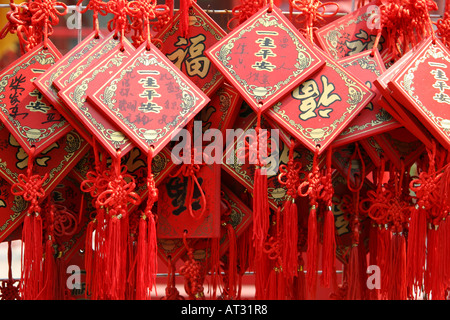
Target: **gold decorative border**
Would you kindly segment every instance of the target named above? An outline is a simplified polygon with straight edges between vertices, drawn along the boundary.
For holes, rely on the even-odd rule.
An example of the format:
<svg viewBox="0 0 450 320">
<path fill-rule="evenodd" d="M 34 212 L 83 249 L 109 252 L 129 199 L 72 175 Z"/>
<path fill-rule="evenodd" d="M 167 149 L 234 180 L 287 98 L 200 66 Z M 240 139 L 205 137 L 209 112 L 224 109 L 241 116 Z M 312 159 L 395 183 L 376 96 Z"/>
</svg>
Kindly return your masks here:
<svg viewBox="0 0 450 320">
<path fill-rule="evenodd" d="M 96 68 L 65 89 L 58 94 L 67 101 L 70 108 L 73 108 L 76 113 L 90 123 L 98 135 L 97 137 L 106 142 L 106 146 L 111 146 L 108 150 L 113 151 L 119 148 L 123 150 L 127 149 L 133 145 L 131 141 L 122 133 L 123 139 L 121 140 L 115 139 L 111 136 L 116 132 L 105 128 L 103 123 L 98 122 L 92 115 L 90 111 L 86 106 L 87 91 L 90 83 L 95 80 L 98 75 L 107 71 L 111 66 L 119 66 L 126 62 L 130 55 L 125 52 L 121 52 L 116 46 L 117 52 L 112 51 L 105 53 L 106 56 L 101 66 Z M 133 49 L 130 43 L 127 46 L 131 51 Z"/>
<path fill-rule="evenodd" d="M 20 60 L 15 63 L 14 66 L 7 70 L 5 75 L 0 79 L 0 102 L 7 97 L 1 92 L 5 92 L 5 89 L 8 84 L 8 80 L 14 76 L 19 72 L 31 66 L 36 63 L 43 65 L 53 64 L 59 57 L 57 50 L 51 42 L 49 41 L 47 45 L 48 49 L 44 49 L 43 46 L 39 47 L 32 51 L 31 51 Z M 43 128 L 39 129 L 41 134 L 38 138 L 32 138 L 27 135 L 27 132 L 32 129 L 28 126 L 22 126 L 21 122 L 11 117 L 6 103 L 0 103 L 0 104 L 1 116 L 14 127 L 15 138 L 20 141 L 22 146 L 28 146 L 30 147 L 35 144 L 44 140 L 54 133 L 59 129 L 70 128 L 70 126 L 65 119 L 47 128 Z M 43 148 L 42 144 L 39 149 Z"/>
<path fill-rule="evenodd" d="M 439 116 L 435 115 L 432 111 L 428 109 L 415 92 L 416 90 L 413 82 L 414 76 L 414 72 L 418 70 L 419 66 L 431 57 L 435 59 L 444 59 L 450 66 L 450 57 L 438 40 L 436 45 L 431 42 L 417 55 L 422 56 L 413 60 L 413 63 L 408 66 L 402 73 L 403 74 L 399 76 L 393 81 L 397 87 L 407 94 L 410 101 L 417 106 L 420 113 L 431 121 L 439 130 L 438 130 L 446 139 L 450 139 L 450 126 L 448 125 L 449 119 L 445 119 Z M 445 126 L 443 125 L 443 121 L 447 122 Z"/>
<path fill-rule="evenodd" d="M 187 115 L 201 105 L 206 103 L 210 100 L 203 93 L 195 94 L 191 85 L 182 78 L 182 74 L 171 66 L 166 59 L 153 44 L 151 50 L 147 51 L 144 46 L 132 57 L 127 62 L 121 70 L 111 77 L 111 81 L 106 86 L 101 88 L 91 97 L 94 102 L 105 107 L 105 111 L 117 119 L 119 119 L 118 124 L 137 140 L 135 142 L 146 148 L 153 144 L 163 144 L 171 138 L 168 133 L 183 124 L 188 120 Z M 152 65 L 164 69 L 173 79 L 177 84 L 182 92 L 181 111 L 173 121 L 169 122 L 162 128 L 155 129 L 141 128 L 126 119 L 120 111 L 115 105 L 117 101 L 116 96 L 117 84 L 129 73 L 133 71 L 136 67 L 143 66 L 147 67 Z M 155 138 L 151 139 L 145 136 L 150 131 L 156 134 Z M 155 149 L 156 154 L 158 148 Z"/>
</svg>

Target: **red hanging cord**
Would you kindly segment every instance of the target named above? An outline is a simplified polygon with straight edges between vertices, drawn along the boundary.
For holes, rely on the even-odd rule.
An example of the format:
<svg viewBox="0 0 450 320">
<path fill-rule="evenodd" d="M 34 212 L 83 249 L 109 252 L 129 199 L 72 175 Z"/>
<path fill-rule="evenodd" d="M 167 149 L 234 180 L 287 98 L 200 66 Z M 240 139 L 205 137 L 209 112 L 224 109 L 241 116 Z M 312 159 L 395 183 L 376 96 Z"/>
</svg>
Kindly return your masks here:
<svg viewBox="0 0 450 320">
<path fill-rule="evenodd" d="M 53 33 L 53 27 L 59 23 L 59 17 L 67 14 L 68 9 L 65 3 L 59 2 L 52 0 L 35 0 L 28 3 L 28 8 L 32 16 L 31 23 L 38 28 L 43 27 L 43 42 L 44 48 L 47 48 L 48 36 Z M 63 12 L 59 12 L 56 7 L 59 6 L 63 8 Z"/>
<path fill-rule="evenodd" d="M 283 273 L 288 283 L 292 283 L 294 278 L 297 274 L 298 266 L 298 251 L 297 247 L 298 239 L 298 216 L 296 200 L 298 189 L 300 182 L 299 176 L 301 168 L 301 162 L 294 160 L 295 146 L 295 140 L 291 138 L 291 142 L 289 152 L 289 159 L 287 165 L 282 164 L 279 169 L 280 173 L 278 176 L 278 180 L 281 184 L 286 186 L 287 192 L 287 197 L 284 206 L 282 221 L 283 227 L 283 238 L 282 259 Z"/>
<path fill-rule="evenodd" d="M 322 177 L 323 182 L 322 183 L 324 187 L 320 198 L 323 200 L 327 207 L 325 214 L 323 233 L 322 267 L 323 272 L 322 275 L 322 285 L 325 287 L 329 287 L 332 282 L 333 277 L 336 275 L 335 270 L 336 249 L 335 230 L 335 224 L 334 215 L 332 209 L 332 203 L 334 192 L 332 180 L 332 148 L 330 147 L 327 151 L 327 163 L 326 172 Z"/>
<path fill-rule="evenodd" d="M 348 278 L 348 285 L 347 300 L 356 300 L 365 299 L 364 291 L 365 283 L 361 283 L 362 276 L 361 269 L 361 259 L 365 259 L 365 255 L 361 257 L 361 252 L 365 252 L 364 250 L 360 250 L 360 247 L 364 245 L 360 240 L 360 236 L 361 230 L 359 210 L 360 204 L 360 192 L 364 184 L 365 178 L 365 164 L 360 151 L 359 144 L 355 142 L 355 150 L 352 156 L 350 157 L 347 178 L 347 187 L 354 195 L 354 214 L 351 221 L 352 235 L 352 245 L 350 253 L 347 272 Z M 353 160 L 359 160 L 361 167 L 360 174 L 352 175 L 352 164 Z M 352 185 L 351 180 L 351 176 L 355 176 L 355 186 Z"/>
<path fill-rule="evenodd" d="M 89 0 L 88 4 L 86 6 L 83 10 L 80 11 L 80 14 L 83 14 L 90 10 L 93 12 L 93 24 L 95 35 L 96 33 L 95 37 L 98 38 L 100 29 L 99 26 L 98 15 L 105 16 L 107 15 L 107 3 L 104 2 L 100 0 Z M 83 0 L 78 0 L 77 5 L 77 7 L 81 6 Z"/>
<path fill-rule="evenodd" d="M 182 37 L 186 38 L 188 37 L 189 23 L 189 11 L 192 5 L 192 3 L 196 2 L 196 0 L 180 0 L 180 32 Z"/>
<path fill-rule="evenodd" d="M 266 0 L 241 0 L 240 5 L 235 6 L 232 10 L 233 17 L 228 21 L 227 26 L 228 29 L 231 30 L 233 29 L 232 25 L 236 20 L 238 25 L 243 23 L 250 17 L 266 5 Z"/>
<path fill-rule="evenodd" d="M 163 300 L 184 300 L 184 296 L 183 298 L 179 293 L 178 289 L 176 287 L 175 283 L 175 279 L 174 268 L 171 256 L 168 256 L 168 280 L 167 285 L 165 291 L 166 295 L 160 299 Z"/>
<path fill-rule="evenodd" d="M 319 195 L 324 187 L 321 182 L 321 178 L 320 169 L 318 163 L 318 157 L 320 146 L 317 146 L 314 154 L 312 170 L 308 175 L 307 180 L 300 184 L 298 191 L 300 196 L 309 196 L 310 210 L 308 220 L 307 250 L 306 254 L 307 258 L 306 265 L 306 281 L 307 289 L 313 298 L 315 294 L 317 274 L 318 256 L 318 234 L 317 215 Z M 307 188 L 306 192 L 302 192 L 306 186 Z"/>
<path fill-rule="evenodd" d="M 197 173 L 200 171 L 202 164 L 197 164 L 195 158 L 197 151 L 196 147 L 192 147 L 191 150 L 190 159 L 186 159 L 190 163 L 184 163 L 175 173 L 170 175 L 172 177 L 178 177 L 182 180 L 184 177 L 188 178 L 187 182 L 186 193 L 186 206 L 191 217 L 196 220 L 200 220 L 203 219 L 206 212 L 207 203 L 205 194 L 201 185 L 197 177 Z M 199 191 L 200 195 L 201 201 L 200 207 L 201 209 L 199 213 L 194 212 L 193 207 L 192 207 L 195 188 Z M 191 137 L 193 137 L 192 133 L 193 127 L 193 120 L 187 124 L 187 129 Z"/>
<path fill-rule="evenodd" d="M 187 250 L 188 259 L 186 260 L 184 265 L 180 269 L 180 274 L 184 276 L 185 284 L 185 290 L 188 295 L 190 300 L 204 300 L 204 290 L 203 286 L 204 276 L 204 271 L 202 266 L 200 262 L 195 260 L 193 255 L 194 250 L 188 245 L 187 238 L 187 232 L 183 232 L 183 241 L 184 245 Z"/>
<path fill-rule="evenodd" d="M 14 196 L 22 196 L 25 201 L 29 202 L 28 209 L 24 221 L 22 233 L 22 264 L 21 283 L 20 290 L 22 298 L 25 300 L 35 299 L 43 285 L 42 262 L 43 247 L 42 246 L 42 226 L 41 209 L 39 203 L 39 199 L 45 196 L 45 192 L 43 188 L 43 183 L 49 178 L 47 173 L 42 178 L 38 175 L 32 175 L 33 169 L 33 165 L 35 154 L 35 147 L 32 147 L 28 159 L 27 175 L 21 174 L 18 177 L 18 182 L 11 186 L 11 191 Z"/>
<path fill-rule="evenodd" d="M 291 20 L 296 23 L 304 25 L 304 28 L 301 30 L 309 41 L 314 44 L 314 30 L 317 29 L 317 24 L 325 21 L 325 15 L 327 7 L 334 6 L 336 9 L 326 17 L 332 17 L 336 15 L 339 10 L 339 6 L 337 3 L 333 2 L 322 3 L 321 1 L 317 0 L 290 0 L 289 4 L 291 12 Z M 302 13 L 293 20 L 293 15 L 294 9 Z"/>
</svg>

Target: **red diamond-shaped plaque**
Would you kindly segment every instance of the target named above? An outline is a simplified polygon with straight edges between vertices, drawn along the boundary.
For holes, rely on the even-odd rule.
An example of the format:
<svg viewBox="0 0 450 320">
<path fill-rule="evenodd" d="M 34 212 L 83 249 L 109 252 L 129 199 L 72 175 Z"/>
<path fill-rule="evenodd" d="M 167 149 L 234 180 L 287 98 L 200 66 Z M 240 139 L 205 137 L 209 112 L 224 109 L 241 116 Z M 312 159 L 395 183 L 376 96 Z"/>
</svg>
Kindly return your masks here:
<svg viewBox="0 0 450 320">
<path fill-rule="evenodd" d="M 88 97 L 105 115 L 117 124 L 133 143 L 147 153 L 150 146 L 155 147 L 155 155 L 171 140 L 173 132 L 187 123 L 211 100 L 199 89 L 151 43 L 149 51 L 144 43 L 128 60 L 117 73 L 112 75 L 96 92 Z M 121 99 L 125 99 L 129 102 L 126 106 L 118 103 Z M 130 89 L 126 98 L 123 89 Z"/>
<path fill-rule="evenodd" d="M 268 5 L 251 17 L 226 37 L 207 51 L 206 54 L 234 87 L 240 90 L 242 96 L 255 111 L 263 111 L 270 107 L 324 64 L 323 60 L 316 54 L 316 50 L 296 29 L 278 8 L 274 7 L 272 11 L 268 12 Z"/>
<path fill-rule="evenodd" d="M 393 78 L 400 72 L 416 50 L 419 50 L 426 39 L 419 44 L 414 49 L 407 52 L 374 81 L 374 84 L 383 96 L 378 102 L 388 112 L 401 124 L 420 139 L 425 144 L 427 148 L 432 148 L 432 137 L 424 125 L 414 115 L 395 99 L 392 90 L 388 85 Z"/>
<path fill-rule="evenodd" d="M 321 153 L 345 128 L 373 98 L 374 94 L 362 83 L 355 77 L 347 72 L 336 62 L 322 54 L 322 59 L 326 60 L 326 66 L 324 67 L 282 99 L 266 113 L 293 136 L 298 139 L 313 152 L 319 144 Z"/>
<path fill-rule="evenodd" d="M 121 131 L 118 126 L 95 107 L 86 98 L 89 93 L 93 91 L 92 87 L 98 88 L 97 83 L 103 83 L 108 80 L 111 73 L 115 73 L 127 60 L 134 52 L 134 48 L 125 38 L 122 49 L 118 41 L 114 49 L 104 52 L 100 46 L 93 54 L 98 55 L 102 55 L 102 59 L 95 66 L 73 81 L 62 90 L 58 92 L 59 97 L 64 101 L 68 108 L 75 116 L 96 139 L 109 154 L 113 157 L 117 156 L 117 149 L 121 150 L 122 157 L 134 147 L 132 143 Z M 127 105 L 128 101 L 125 98 L 117 103 Z M 129 90 L 129 88 L 122 93 L 126 95 Z"/>
<path fill-rule="evenodd" d="M 85 129 L 61 101 L 57 95 L 57 88 L 52 84 L 64 74 L 65 70 L 78 63 L 80 60 L 85 58 L 88 53 L 94 50 L 103 39 L 103 35 L 99 33 L 97 38 L 95 31 L 89 35 L 81 42 L 71 50 L 35 80 L 34 83 L 37 88 L 45 97 L 64 117 L 88 142 L 91 142 L 91 136 L 87 133 Z"/>
<path fill-rule="evenodd" d="M 434 42 L 430 37 L 411 57 L 408 62 L 400 72 L 393 78 L 389 84 L 397 100 L 402 101 L 405 105 L 428 129 L 439 142 L 448 149 L 450 149 L 450 81 L 448 77 L 450 76 L 450 52 L 438 39 Z"/>
<path fill-rule="evenodd" d="M 373 83 L 385 70 L 384 64 L 378 51 L 376 50 L 372 57 L 372 51 L 366 51 L 338 60 L 338 62 L 345 70 L 354 75 L 376 94 L 371 101 L 340 134 L 333 143 L 333 146 L 340 146 L 391 130 L 398 128 L 401 124 L 379 105 L 378 101 L 382 96 L 380 92 Z"/>
<path fill-rule="evenodd" d="M 9 235 L 20 226 L 25 216 L 27 209 L 29 205 L 29 202 L 25 201 L 22 196 L 14 196 L 11 191 L 11 185 L 4 179 L 0 176 L 0 241 L 3 242 L 8 235 Z"/>
<path fill-rule="evenodd" d="M 316 31 L 316 37 L 322 49 L 326 52 L 334 59 L 338 59 L 356 54 L 368 50 L 372 50 L 379 28 L 377 24 L 381 15 L 378 1 L 373 2 L 339 18 Z M 383 28 L 383 32 L 378 44 L 378 48 L 385 63 L 390 60 L 388 54 L 386 47 L 386 33 Z"/>
<path fill-rule="evenodd" d="M 38 153 L 43 150 L 49 145 L 70 131 L 72 127 L 48 101 L 34 85 L 33 81 L 55 63 L 62 56 L 50 40 L 46 48 L 39 46 L 30 51 L 17 60 L 3 71 L 0 75 L 0 119 L 24 149 L 29 152 L 33 145 Z"/>
<path fill-rule="evenodd" d="M 189 25 L 186 38 L 181 35 L 180 28 L 180 22 L 183 12 L 179 11 L 173 18 L 160 32 L 156 37 L 162 42 L 156 45 L 163 53 L 193 81 L 205 94 L 209 96 L 220 86 L 223 81 L 223 76 L 211 61 L 205 56 L 204 51 L 208 48 L 215 44 L 227 34 L 194 0 L 189 10 Z"/>
</svg>

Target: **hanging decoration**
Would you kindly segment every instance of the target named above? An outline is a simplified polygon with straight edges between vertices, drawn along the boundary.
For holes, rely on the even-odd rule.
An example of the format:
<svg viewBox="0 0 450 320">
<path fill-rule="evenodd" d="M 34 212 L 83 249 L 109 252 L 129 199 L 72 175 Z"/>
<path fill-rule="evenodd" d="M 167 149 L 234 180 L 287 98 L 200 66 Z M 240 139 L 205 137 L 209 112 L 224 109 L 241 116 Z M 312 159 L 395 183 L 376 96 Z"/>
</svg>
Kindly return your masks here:
<svg viewBox="0 0 450 320">
<path fill-rule="evenodd" d="M 29 0 L 19 4 L 11 0 L 0 33 L 0 41 L 10 34 L 17 38 L 17 59 L 7 62 L 0 73 L 0 241 L 7 242 L 8 277 L 0 282 L 1 300 L 54 300 L 77 299 L 108 300 L 302 300 L 306 299 L 379 300 L 447 299 L 450 290 L 449 199 L 450 119 L 446 108 L 450 103 L 449 1 L 443 4 L 430 0 L 354 1 L 350 11 L 348 3 L 313 0 L 290 0 L 286 2 L 238 0 L 229 11 L 203 7 L 195 0 L 168 1 L 142 0 L 79 0 L 72 6 L 53 0 Z M 91 14 L 91 31 L 78 30 L 79 42 L 67 48 L 61 39 L 61 18 L 75 7 L 77 16 Z M 14 240 L 22 240 L 20 279 L 14 278 Z"/>
</svg>

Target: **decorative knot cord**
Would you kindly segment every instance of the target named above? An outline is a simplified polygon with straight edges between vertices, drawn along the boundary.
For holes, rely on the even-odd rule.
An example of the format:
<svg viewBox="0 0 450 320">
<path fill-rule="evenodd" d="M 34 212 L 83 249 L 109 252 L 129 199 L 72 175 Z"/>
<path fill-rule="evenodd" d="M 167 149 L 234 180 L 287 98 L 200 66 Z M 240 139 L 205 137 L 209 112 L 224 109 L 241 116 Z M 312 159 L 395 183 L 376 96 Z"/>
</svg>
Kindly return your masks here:
<svg viewBox="0 0 450 320">
<path fill-rule="evenodd" d="M 335 11 L 328 15 L 328 17 L 333 17 L 338 13 L 339 9 L 339 4 L 332 2 L 323 3 L 318 0 L 292 0 L 289 2 L 290 6 L 290 20 L 294 22 L 305 26 L 300 30 L 312 44 L 314 40 L 313 32 L 317 29 L 317 24 L 325 21 L 325 15 L 327 7 L 335 6 Z M 294 9 L 302 13 L 294 19 L 293 16 Z"/>
<path fill-rule="evenodd" d="M 185 285 L 184 283 L 185 290 L 190 300 L 204 300 L 204 289 L 203 285 L 204 279 L 204 272 L 201 262 L 194 260 L 194 248 L 189 247 L 186 236 L 187 236 L 187 232 L 183 232 L 183 240 L 187 253 L 188 258 L 185 263 L 180 269 L 180 274 L 184 276 Z"/>
</svg>

